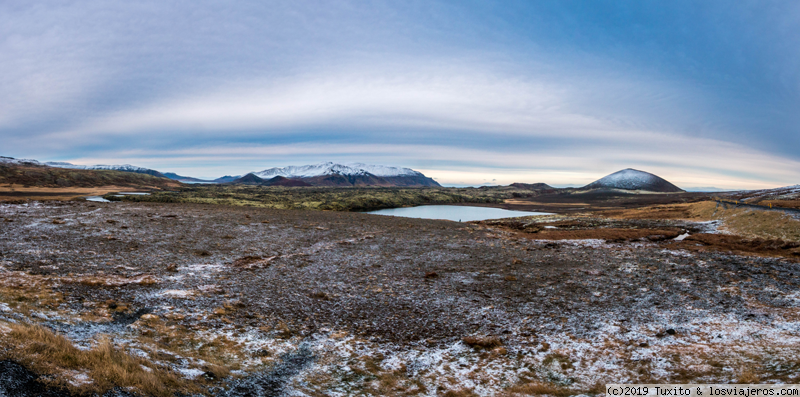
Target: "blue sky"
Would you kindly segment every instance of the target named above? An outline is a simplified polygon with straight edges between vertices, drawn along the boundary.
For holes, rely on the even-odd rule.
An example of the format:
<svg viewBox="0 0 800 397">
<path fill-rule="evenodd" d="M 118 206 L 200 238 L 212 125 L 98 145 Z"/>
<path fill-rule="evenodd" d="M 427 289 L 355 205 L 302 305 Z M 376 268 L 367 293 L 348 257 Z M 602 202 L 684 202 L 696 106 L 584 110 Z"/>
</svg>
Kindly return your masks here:
<svg viewBox="0 0 800 397">
<path fill-rule="evenodd" d="M 446 184 L 533 182 L 580 185 L 627 166 L 653 172 L 683 187 L 756 188 L 800 184 L 800 1 L 442 1 L 237 1 L 67 1 L 39 2 L 6 0 L 0 4 L 0 155 L 84 164 L 127 163 L 194 176 L 215 176 L 327 161 L 354 161 L 412 167 Z"/>
</svg>

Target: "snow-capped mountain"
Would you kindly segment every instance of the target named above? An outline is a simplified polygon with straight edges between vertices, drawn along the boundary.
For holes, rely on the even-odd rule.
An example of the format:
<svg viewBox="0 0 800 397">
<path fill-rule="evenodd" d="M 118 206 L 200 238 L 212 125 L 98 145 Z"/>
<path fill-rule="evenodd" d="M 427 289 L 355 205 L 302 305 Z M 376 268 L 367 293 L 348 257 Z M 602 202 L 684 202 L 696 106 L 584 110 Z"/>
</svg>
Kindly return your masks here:
<svg viewBox="0 0 800 397">
<path fill-rule="evenodd" d="M 343 175 L 352 176 L 369 174 L 382 177 L 411 176 L 423 176 L 423 174 L 408 168 L 393 167 L 378 165 L 371 165 L 360 163 L 354 163 L 340 164 L 331 162 L 327 162 L 313 165 L 297 166 L 290 166 L 279 168 L 273 168 L 253 173 L 257 176 L 263 179 L 272 178 L 276 176 L 281 176 L 287 178 L 303 178 L 316 177 L 326 175 Z"/>
<path fill-rule="evenodd" d="M 742 191 L 732 196 L 738 199 L 750 201 L 751 200 L 795 200 L 800 199 L 800 185 L 792 185 L 794 186 L 789 186 L 771 189 L 767 189 L 747 191 Z"/>
<path fill-rule="evenodd" d="M 66 162 L 45 162 L 43 165 L 60 168 L 92 170 L 111 170 L 146 174 L 163 177 L 164 175 L 158 171 L 146 168 L 135 166 L 129 164 L 119 165 L 78 165 Z"/>
<path fill-rule="evenodd" d="M 274 178 L 278 177 L 301 181 L 307 184 L 315 186 L 440 186 L 437 182 L 421 173 L 408 168 L 353 163 L 342 164 L 330 162 L 311 165 L 279 167 L 272 168 L 246 175 L 232 183 L 261 183 L 257 180 L 263 180 L 265 184 Z M 259 179 L 255 179 L 248 175 L 253 175 Z"/>
<path fill-rule="evenodd" d="M 33 165 L 38 166 L 43 165 L 36 160 L 28 159 L 17 159 L 10 157 L 0 156 L 0 164 L 21 165 Z"/>
<path fill-rule="evenodd" d="M 683 192 L 683 190 L 662 178 L 650 173 L 629 168 L 614 173 L 604 177 L 584 187 L 583 189 L 604 189 L 637 190 L 656 192 Z"/>
</svg>

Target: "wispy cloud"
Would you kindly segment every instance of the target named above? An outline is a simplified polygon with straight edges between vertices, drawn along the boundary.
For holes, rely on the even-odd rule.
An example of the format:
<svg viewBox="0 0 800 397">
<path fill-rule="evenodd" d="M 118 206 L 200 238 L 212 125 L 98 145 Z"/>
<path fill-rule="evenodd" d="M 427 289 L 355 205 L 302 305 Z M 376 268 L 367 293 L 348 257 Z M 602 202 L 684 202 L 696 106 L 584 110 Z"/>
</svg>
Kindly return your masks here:
<svg viewBox="0 0 800 397">
<path fill-rule="evenodd" d="M 454 2 L 286 2 L 189 3 L 92 1 L 43 5 L 12 1 L 0 4 L 0 137 L 5 155 L 79 161 L 125 162 L 207 176 L 332 159 L 389 163 L 424 169 L 447 180 L 512 182 L 522 178 L 553 183 L 580 183 L 627 166 L 645 168 L 684 184 L 758 187 L 800 181 L 798 116 L 800 84 L 800 42 L 792 29 L 800 19 L 800 5 L 775 1 L 770 8 L 746 2 L 734 6 L 721 2 L 653 4 L 635 3 L 509 2 L 500 6 Z"/>
</svg>

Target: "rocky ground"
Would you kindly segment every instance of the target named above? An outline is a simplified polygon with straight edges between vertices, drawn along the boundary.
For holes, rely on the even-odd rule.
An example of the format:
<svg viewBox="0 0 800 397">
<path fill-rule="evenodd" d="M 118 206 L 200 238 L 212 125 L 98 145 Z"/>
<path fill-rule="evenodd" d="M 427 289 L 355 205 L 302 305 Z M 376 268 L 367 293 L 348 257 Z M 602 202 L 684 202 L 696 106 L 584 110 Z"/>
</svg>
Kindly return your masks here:
<svg viewBox="0 0 800 397">
<path fill-rule="evenodd" d="M 601 393 L 604 382 L 693 382 L 698 383 L 767 382 L 800 383 L 800 270 L 796 245 L 790 242 L 765 242 L 771 251 L 718 248 L 713 240 L 718 223 L 678 220 L 632 220 L 551 216 L 472 224 L 337 212 L 273 210 L 209 205 L 136 203 L 33 202 L 0 205 L 0 374 L 0 396 L 80 393 L 169 395 L 173 393 L 237 396 L 254 395 L 338 396 L 359 395 L 479 396 L 546 394 L 557 395 Z M 113 372 L 106 363 L 113 362 L 123 370 Z"/>
</svg>

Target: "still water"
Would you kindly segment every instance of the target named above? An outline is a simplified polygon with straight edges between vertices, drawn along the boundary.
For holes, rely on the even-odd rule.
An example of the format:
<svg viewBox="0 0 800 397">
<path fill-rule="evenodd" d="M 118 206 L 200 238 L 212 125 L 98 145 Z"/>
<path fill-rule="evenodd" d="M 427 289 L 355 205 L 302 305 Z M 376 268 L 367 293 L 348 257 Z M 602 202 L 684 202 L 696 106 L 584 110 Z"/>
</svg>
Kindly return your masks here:
<svg viewBox="0 0 800 397">
<path fill-rule="evenodd" d="M 86 201 L 99 202 L 112 202 L 100 196 L 87 196 L 85 197 Z M 118 192 L 120 193 L 113 196 L 118 197 L 123 197 L 126 195 L 150 195 L 150 193 L 142 192 Z"/>
<path fill-rule="evenodd" d="M 514 211 L 496 208 L 463 206 L 441 205 L 422 206 L 379 210 L 368 212 L 372 214 L 427 219 L 439 219 L 455 221 L 477 221 L 491 219 L 518 217 L 537 215 L 550 215 L 549 213 L 537 212 Z"/>
</svg>

